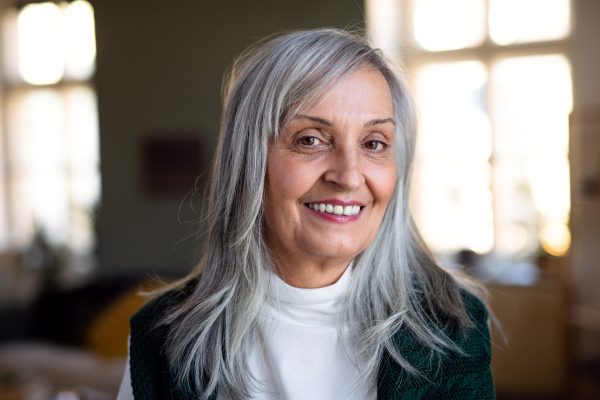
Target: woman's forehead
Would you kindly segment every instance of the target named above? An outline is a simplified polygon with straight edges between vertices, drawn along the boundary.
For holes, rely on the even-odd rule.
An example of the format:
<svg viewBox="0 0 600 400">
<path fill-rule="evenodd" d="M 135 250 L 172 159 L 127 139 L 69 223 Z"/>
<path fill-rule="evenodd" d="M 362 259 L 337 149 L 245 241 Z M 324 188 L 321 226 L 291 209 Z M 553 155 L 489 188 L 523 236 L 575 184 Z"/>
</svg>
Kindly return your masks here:
<svg viewBox="0 0 600 400">
<path fill-rule="evenodd" d="M 309 114 L 321 105 L 325 101 L 341 86 L 351 77 L 361 72 L 378 71 L 380 76 L 386 81 L 386 88 L 392 91 L 385 77 L 378 68 L 369 63 L 364 63 L 358 67 L 348 71 L 341 76 L 332 77 L 327 81 L 314 84 L 312 89 L 307 88 L 303 91 L 304 96 L 294 101 L 284 112 L 280 120 L 280 129 L 290 123 L 300 113 L 305 114 Z"/>
<path fill-rule="evenodd" d="M 361 69 L 355 71 L 337 85 L 324 92 L 311 101 L 300 103 L 294 110 L 293 114 L 289 115 L 288 121 L 295 119 L 298 115 L 309 116 L 315 118 L 328 119 L 345 114 L 350 114 L 355 117 L 382 119 L 393 118 L 394 111 L 391 90 L 385 77 L 376 69 Z"/>
</svg>

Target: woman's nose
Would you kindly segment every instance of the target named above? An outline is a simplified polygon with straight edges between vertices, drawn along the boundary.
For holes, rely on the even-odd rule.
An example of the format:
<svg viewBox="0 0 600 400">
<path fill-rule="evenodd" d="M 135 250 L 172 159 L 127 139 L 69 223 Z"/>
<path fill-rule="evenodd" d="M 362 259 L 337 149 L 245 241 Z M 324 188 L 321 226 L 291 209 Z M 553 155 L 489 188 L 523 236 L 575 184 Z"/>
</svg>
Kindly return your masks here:
<svg viewBox="0 0 600 400">
<path fill-rule="evenodd" d="M 339 149 L 331 154 L 330 153 L 331 161 L 324 175 L 325 181 L 336 184 L 338 186 L 346 190 L 354 190 L 364 184 L 365 180 L 362 169 L 359 149 Z"/>
</svg>

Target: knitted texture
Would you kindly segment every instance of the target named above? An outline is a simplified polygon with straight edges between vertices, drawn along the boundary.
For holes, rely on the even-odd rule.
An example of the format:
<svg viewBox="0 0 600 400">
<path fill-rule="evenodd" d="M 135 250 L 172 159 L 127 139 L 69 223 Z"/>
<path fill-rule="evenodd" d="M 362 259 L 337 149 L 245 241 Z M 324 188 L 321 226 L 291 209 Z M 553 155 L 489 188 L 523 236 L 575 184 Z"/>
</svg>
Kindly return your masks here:
<svg viewBox="0 0 600 400">
<path fill-rule="evenodd" d="M 399 352 L 422 373 L 418 376 L 410 375 L 391 359 L 390 354 L 384 354 L 377 378 L 377 396 L 378 400 L 457 399 L 487 400 L 495 398 L 494 389 L 490 367 L 491 351 L 486 309 L 481 301 L 472 295 L 462 291 L 465 307 L 475 326 L 462 333 L 459 328 L 447 333 L 462 350 L 463 354 L 452 352 L 440 355 L 436 355 L 418 343 L 415 337 L 401 329 L 394 335 L 393 341 Z M 158 320 L 178 298 L 180 294 L 168 293 L 151 301 L 131 318 L 130 355 L 130 368 L 133 393 L 135 399 L 153 400 L 163 399 L 176 400 L 189 400 L 197 398 L 191 391 L 179 389 L 171 372 L 164 348 L 169 328 L 162 326 L 155 326 Z M 210 398 L 216 400 L 216 392 Z"/>
<path fill-rule="evenodd" d="M 378 399 L 403 400 L 431 399 L 464 400 L 468 399 L 479 400 L 495 399 L 494 389 L 490 367 L 491 357 L 491 346 L 487 322 L 488 318 L 486 308 L 480 300 L 465 291 L 461 291 L 466 311 L 475 325 L 464 332 L 457 328 L 445 333 L 462 349 L 463 355 L 448 351 L 444 354 L 434 354 L 418 342 L 414 336 L 401 329 L 394 335 L 393 342 L 400 353 L 421 372 L 420 376 L 410 375 L 393 361 L 389 354 L 385 354 L 379 369 L 377 384 Z"/>
<path fill-rule="evenodd" d="M 180 390 L 171 375 L 168 360 L 164 348 L 168 331 L 165 325 L 157 326 L 158 321 L 170 304 L 168 296 L 163 296 L 153 300 L 147 304 L 130 319 L 131 328 L 130 343 L 130 370 L 133 393 L 135 399 L 153 400 L 164 399 L 175 399 L 190 400 L 195 398 L 191 394 Z"/>
</svg>

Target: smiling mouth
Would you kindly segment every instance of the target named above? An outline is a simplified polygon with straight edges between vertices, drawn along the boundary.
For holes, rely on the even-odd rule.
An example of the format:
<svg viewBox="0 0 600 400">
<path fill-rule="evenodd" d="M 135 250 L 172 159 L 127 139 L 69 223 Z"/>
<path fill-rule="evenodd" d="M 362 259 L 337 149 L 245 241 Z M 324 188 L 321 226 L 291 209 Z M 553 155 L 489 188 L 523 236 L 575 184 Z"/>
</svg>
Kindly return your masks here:
<svg viewBox="0 0 600 400">
<path fill-rule="evenodd" d="M 352 216 L 356 215 L 360 212 L 363 207 L 356 205 L 352 206 L 348 205 L 349 206 L 336 205 L 324 203 L 307 203 L 306 206 L 316 211 L 331 214 L 337 215 Z"/>
</svg>

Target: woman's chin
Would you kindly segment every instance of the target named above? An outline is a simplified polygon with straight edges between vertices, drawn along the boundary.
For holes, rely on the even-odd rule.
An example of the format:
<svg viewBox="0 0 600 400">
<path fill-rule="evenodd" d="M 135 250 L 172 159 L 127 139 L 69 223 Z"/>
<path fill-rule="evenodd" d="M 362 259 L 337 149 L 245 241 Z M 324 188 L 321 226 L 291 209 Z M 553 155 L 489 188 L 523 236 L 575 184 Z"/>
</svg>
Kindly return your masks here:
<svg viewBox="0 0 600 400">
<path fill-rule="evenodd" d="M 336 241 L 332 242 L 328 240 L 316 242 L 313 240 L 303 245 L 298 253 L 298 259 L 311 259 L 321 264 L 326 263 L 333 263 L 348 262 L 358 255 L 366 246 L 362 245 L 351 240 L 347 241 Z"/>
</svg>

